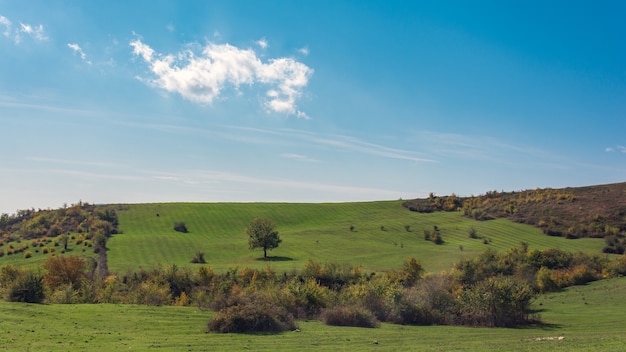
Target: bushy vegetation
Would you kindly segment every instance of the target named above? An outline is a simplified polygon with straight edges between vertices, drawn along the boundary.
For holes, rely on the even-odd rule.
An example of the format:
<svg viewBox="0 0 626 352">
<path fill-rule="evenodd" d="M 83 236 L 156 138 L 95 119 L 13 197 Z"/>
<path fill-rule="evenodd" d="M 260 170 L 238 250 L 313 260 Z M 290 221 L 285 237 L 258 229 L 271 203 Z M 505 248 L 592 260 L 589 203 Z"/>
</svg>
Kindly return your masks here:
<svg viewBox="0 0 626 352">
<path fill-rule="evenodd" d="M 626 275 L 626 255 L 611 260 L 604 256 L 565 252 L 557 249 L 532 250 L 523 244 L 504 253 L 487 250 L 477 257 L 459 261 L 449 273 L 426 274 L 418 259 L 409 258 L 400 269 L 380 274 L 366 274 L 358 267 L 309 261 L 301 272 L 277 274 L 268 266 L 263 270 L 235 267 L 218 275 L 208 266 L 204 265 L 194 269 L 169 265 L 104 277 L 95 275 L 93 265 L 80 258 L 71 256 L 51 257 L 45 262 L 43 273 L 7 265 L 0 269 L 0 290 L 7 301 L 66 303 L 120 303 L 154 305 L 192 305 L 219 311 L 207 328 L 211 332 L 272 332 L 296 329 L 293 319 L 319 319 L 327 324 L 368 327 L 375 327 L 380 322 L 420 325 L 460 325 L 498 327 L 513 327 L 535 322 L 537 318 L 532 315 L 530 304 L 539 293 L 610 277 Z"/>
<path fill-rule="evenodd" d="M 499 218 L 507 218 L 516 222 L 528 224 L 541 228 L 545 235 L 573 238 L 594 237 L 610 237 L 615 238 L 604 248 L 606 253 L 623 253 L 623 246 L 626 235 L 626 199 L 623 195 L 626 190 L 626 183 L 576 188 L 554 189 L 549 188 L 511 192 L 490 191 L 480 196 L 460 198 L 455 195 L 447 196 L 436 196 L 431 193 L 428 198 L 407 201 L 403 205 L 413 211 L 425 213 L 436 211 L 451 211 L 462 210 L 465 216 L 481 221 Z"/>
<path fill-rule="evenodd" d="M 328 325 L 362 327 L 371 328 L 378 327 L 380 324 L 374 315 L 368 310 L 360 306 L 353 305 L 351 306 L 337 306 L 323 310 L 321 316 L 323 322 Z"/>
<path fill-rule="evenodd" d="M 41 238 L 45 237 L 54 238 L 62 234 L 73 233 L 84 233 L 89 234 L 89 238 L 96 234 L 101 234 L 108 237 L 112 234 L 118 233 L 118 223 L 116 211 L 113 207 L 107 206 L 98 206 L 83 202 L 79 202 L 78 204 L 54 210 L 36 210 L 32 209 L 28 210 L 19 210 L 15 215 L 4 214 L 0 215 L 0 232 L 4 233 L 13 234 L 21 238 L 26 239 Z"/>
</svg>

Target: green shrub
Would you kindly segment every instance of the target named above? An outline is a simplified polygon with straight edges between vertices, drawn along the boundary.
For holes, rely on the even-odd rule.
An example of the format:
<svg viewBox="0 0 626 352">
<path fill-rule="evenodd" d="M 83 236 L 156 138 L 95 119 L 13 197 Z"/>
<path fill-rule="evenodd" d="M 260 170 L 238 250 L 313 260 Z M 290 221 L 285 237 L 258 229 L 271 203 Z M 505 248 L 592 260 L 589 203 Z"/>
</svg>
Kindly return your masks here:
<svg viewBox="0 0 626 352">
<path fill-rule="evenodd" d="M 536 294 L 530 286 L 521 280 L 505 276 L 497 276 L 483 280 L 463 291 L 460 296 L 460 306 L 459 323 L 472 326 L 495 327 L 513 327 L 529 323 L 531 322 L 529 318 L 531 301 L 536 297 Z"/>
<path fill-rule="evenodd" d="M 340 306 L 324 309 L 321 314 L 321 318 L 325 325 L 363 327 L 372 328 L 377 327 L 380 325 L 374 314 L 368 310 L 358 306 L 352 305 L 350 306 Z"/>
<path fill-rule="evenodd" d="M 10 283 L 7 292 L 7 300 L 11 302 L 42 303 L 44 296 L 44 292 L 43 277 L 38 272 L 28 271 L 19 274 L 17 278 Z"/>
<path fill-rule="evenodd" d="M 224 308 L 217 313 L 214 318 L 209 321 L 206 332 L 233 333 L 278 332 L 293 330 L 297 328 L 292 315 L 283 307 L 265 304 L 261 304 L 247 303 L 248 304 L 236 305 Z"/>
<path fill-rule="evenodd" d="M 32 256 L 32 251 L 28 250 L 24 252 L 24 258 L 31 258 Z"/>
</svg>

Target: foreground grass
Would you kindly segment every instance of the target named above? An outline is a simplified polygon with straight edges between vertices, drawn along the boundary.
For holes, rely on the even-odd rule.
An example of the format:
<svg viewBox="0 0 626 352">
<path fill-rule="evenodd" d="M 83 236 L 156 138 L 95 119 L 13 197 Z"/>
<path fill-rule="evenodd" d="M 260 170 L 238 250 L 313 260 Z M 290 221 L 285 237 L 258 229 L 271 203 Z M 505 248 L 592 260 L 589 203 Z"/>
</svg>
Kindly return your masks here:
<svg viewBox="0 0 626 352">
<path fill-rule="evenodd" d="M 569 240 L 562 238 L 545 236 L 536 228 L 502 219 L 480 222 L 463 217 L 460 212 L 423 214 L 412 212 L 403 207 L 401 201 L 382 201 L 377 202 L 317 204 L 277 203 L 177 203 L 125 205 L 118 212 L 122 234 L 113 236 L 108 243 L 109 269 L 115 272 L 153 267 L 158 264 L 189 265 L 197 250 L 204 252 L 208 264 L 220 272 L 235 267 L 263 268 L 267 262 L 262 260 L 262 251 L 249 251 L 245 228 L 256 216 L 274 219 L 283 242 L 280 247 L 268 253 L 272 270 L 279 271 L 300 270 L 308 259 L 323 262 L 349 263 L 362 266 L 366 272 L 396 269 L 409 257 L 417 257 L 429 273 L 450 269 L 453 263 L 464 257 L 473 257 L 488 248 L 504 251 L 524 241 L 533 249 L 557 248 L 573 252 L 599 253 L 604 244 L 603 239 L 589 239 Z M 443 245 L 438 246 L 423 240 L 423 229 L 432 230 L 434 224 L 438 226 L 445 241 Z M 184 234 L 172 230 L 175 221 L 184 221 L 191 232 Z M 469 239 L 467 233 L 469 227 L 474 227 L 481 239 Z M 484 244 L 483 239 L 490 239 L 490 244 Z M 351 225 L 355 225 L 355 231 L 348 230 Z M 406 231 L 405 225 L 410 225 L 410 231 Z"/>
<path fill-rule="evenodd" d="M 273 335 L 241 334 L 206 334 L 203 330 L 213 313 L 190 307 L 156 307 L 125 305 L 34 305 L 0 302 L 0 349 L 23 351 L 33 350 L 62 351 L 96 350 L 105 351 L 129 350 L 198 351 L 208 350 L 223 351 L 246 350 L 290 351 L 295 350 L 373 351 L 402 350 L 463 351 L 622 351 L 626 343 L 626 315 L 626 278 L 601 281 L 542 296 L 534 306 L 540 311 L 545 325 L 518 329 L 499 329 L 431 326 L 427 327 L 384 324 L 376 329 L 325 326 L 318 321 L 299 322 L 300 331 Z"/>
</svg>

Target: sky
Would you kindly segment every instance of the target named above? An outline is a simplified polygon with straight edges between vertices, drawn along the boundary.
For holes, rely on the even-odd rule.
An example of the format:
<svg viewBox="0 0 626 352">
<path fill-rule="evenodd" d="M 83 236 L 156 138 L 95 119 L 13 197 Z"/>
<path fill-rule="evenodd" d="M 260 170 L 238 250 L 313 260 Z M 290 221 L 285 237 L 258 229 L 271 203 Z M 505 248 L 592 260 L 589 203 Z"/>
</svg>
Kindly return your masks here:
<svg viewBox="0 0 626 352">
<path fill-rule="evenodd" d="M 56 208 L 81 201 L 92 203 L 193 202 L 336 202 L 408 199 L 435 194 L 479 195 L 489 191 L 571 187 L 626 182 L 626 2 L 622 1 L 332 1 L 323 0 L 281 1 L 74 1 L 0 0 L 0 213 L 13 213 L 19 209 Z"/>
</svg>

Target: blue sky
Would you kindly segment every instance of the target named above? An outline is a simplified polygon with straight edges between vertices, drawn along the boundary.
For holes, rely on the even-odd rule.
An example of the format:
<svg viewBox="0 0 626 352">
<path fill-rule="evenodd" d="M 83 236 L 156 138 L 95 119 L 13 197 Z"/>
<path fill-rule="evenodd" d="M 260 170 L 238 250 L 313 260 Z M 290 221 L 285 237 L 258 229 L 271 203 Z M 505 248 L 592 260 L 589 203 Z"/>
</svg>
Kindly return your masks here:
<svg viewBox="0 0 626 352">
<path fill-rule="evenodd" d="M 626 3 L 619 1 L 526 2 L 514 4 L 497 1 L 242 1 L 0 1 L 0 213 L 27 208 L 54 208 L 81 200 L 96 203 L 128 203 L 174 201 L 244 201 L 335 202 L 423 197 L 429 193 L 469 195 L 490 191 L 591 185 L 626 181 Z"/>
</svg>

